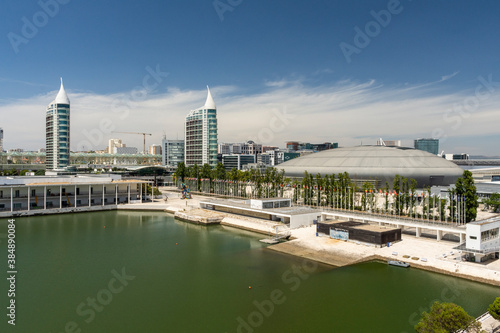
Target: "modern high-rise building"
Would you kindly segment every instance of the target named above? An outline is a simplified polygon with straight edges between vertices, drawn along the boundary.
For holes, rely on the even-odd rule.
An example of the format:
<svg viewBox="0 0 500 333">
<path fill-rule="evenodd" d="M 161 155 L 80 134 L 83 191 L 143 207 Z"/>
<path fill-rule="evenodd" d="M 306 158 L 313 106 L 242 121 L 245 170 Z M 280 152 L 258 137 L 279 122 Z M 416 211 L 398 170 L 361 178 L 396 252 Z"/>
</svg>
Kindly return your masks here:
<svg viewBox="0 0 500 333">
<path fill-rule="evenodd" d="M 201 166 L 208 163 L 211 167 L 217 166 L 217 152 L 218 148 L 217 143 L 217 115 L 216 106 L 207 85 L 208 94 L 205 105 L 198 109 L 191 111 L 186 118 L 185 125 L 185 162 L 186 166 L 197 165 Z"/>
<path fill-rule="evenodd" d="M 414 140 L 414 148 L 417 149 L 421 150 L 426 151 L 435 155 L 439 154 L 439 139 L 427 138 L 422 138 Z"/>
<path fill-rule="evenodd" d="M 46 160 L 45 164 L 47 169 L 50 170 L 62 168 L 69 166 L 70 160 L 70 101 L 64 89 L 63 83 L 61 77 L 61 84 L 60 89 L 55 99 L 47 106 L 46 113 Z"/>
<path fill-rule="evenodd" d="M 185 149 L 184 140 L 168 140 L 164 138 L 162 141 L 162 165 L 167 166 L 173 167 L 177 167 L 180 162 L 184 162 L 184 151 Z"/>
<path fill-rule="evenodd" d="M 3 152 L 3 130 L 4 129 L 0 128 L 0 153 Z"/>
</svg>

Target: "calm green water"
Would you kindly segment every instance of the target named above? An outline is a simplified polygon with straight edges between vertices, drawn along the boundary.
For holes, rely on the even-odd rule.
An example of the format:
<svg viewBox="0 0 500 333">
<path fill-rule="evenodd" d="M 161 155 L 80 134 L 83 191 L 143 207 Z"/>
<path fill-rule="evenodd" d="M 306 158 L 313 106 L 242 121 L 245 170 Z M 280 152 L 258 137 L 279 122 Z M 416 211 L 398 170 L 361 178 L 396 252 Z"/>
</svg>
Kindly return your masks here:
<svg viewBox="0 0 500 333">
<path fill-rule="evenodd" d="M 182 222 L 160 213 L 104 212 L 16 219 L 17 262 L 16 301 L 17 307 L 15 328 L 7 324 L 6 313 L 8 285 L 4 277 L 0 283 L 1 319 L 0 332 L 141 332 L 406 332 L 412 332 L 421 311 L 429 308 L 433 300 L 457 302 L 473 316 L 481 314 L 500 292 L 498 288 L 410 268 L 403 269 L 378 263 L 369 263 L 336 269 L 268 250 L 258 241 L 261 236 L 233 229 L 197 226 Z M 6 277 L 7 246 L 5 238 L 0 238 L 0 268 Z M 7 233 L 7 219 L 0 221 L 0 233 Z"/>
</svg>

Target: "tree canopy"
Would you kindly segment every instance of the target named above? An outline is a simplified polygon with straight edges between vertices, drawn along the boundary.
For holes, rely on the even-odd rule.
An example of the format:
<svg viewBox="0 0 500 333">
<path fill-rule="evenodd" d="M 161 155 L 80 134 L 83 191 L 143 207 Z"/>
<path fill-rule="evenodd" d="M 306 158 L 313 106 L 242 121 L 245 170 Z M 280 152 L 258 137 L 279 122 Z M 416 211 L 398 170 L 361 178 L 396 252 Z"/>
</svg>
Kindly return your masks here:
<svg viewBox="0 0 500 333">
<path fill-rule="evenodd" d="M 497 297 L 493 303 L 489 305 L 489 306 L 488 310 L 491 316 L 497 320 L 500 320 L 500 297 Z"/>
<path fill-rule="evenodd" d="M 465 197 L 466 211 L 466 222 L 470 222 L 475 220 L 477 215 L 477 209 L 479 205 L 478 200 L 477 192 L 473 177 L 471 171 L 465 170 L 462 177 L 458 178 L 455 186 L 456 190 L 456 194 L 459 196 L 459 200 L 463 200 Z"/>
<path fill-rule="evenodd" d="M 459 332 L 465 329 L 469 332 L 480 332 L 481 327 L 479 322 L 477 322 L 475 318 L 467 314 L 467 312 L 461 307 L 453 303 L 440 303 L 436 301 L 432 306 L 429 312 L 424 312 L 419 323 L 415 326 L 415 330 L 420 333 L 432 333 Z"/>
<path fill-rule="evenodd" d="M 500 208 L 500 194 L 498 193 L 494 193 L 488 198 L 483 200 L 483 204 L 484 203 L 486 209 L 491 209 L 493 212 L 497 212 Z"/>
</svg>

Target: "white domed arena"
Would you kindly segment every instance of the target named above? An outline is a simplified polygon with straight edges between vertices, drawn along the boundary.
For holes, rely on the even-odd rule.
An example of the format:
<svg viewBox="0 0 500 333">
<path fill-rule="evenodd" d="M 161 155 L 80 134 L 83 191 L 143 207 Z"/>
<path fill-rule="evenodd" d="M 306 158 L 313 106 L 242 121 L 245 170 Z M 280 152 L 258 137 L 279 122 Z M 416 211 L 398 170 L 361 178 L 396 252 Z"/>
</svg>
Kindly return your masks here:
<svg viewBox="0 0 500 333">
<path fill-rule="evenodd" d="M 445 186 L 452 184 L 463 174 L 463 169 L 451 162 L 443 158 L 424 151 L 411 148 L 378 146 L 356 146 L 326 150 L 293 159 L 278 165 L 277 170 L 284 169 L 286 177 L 297 178 L 303 178 L 305 170 L 314 176 L 319 173 L 323 176 L 347 172 L 351 179 L 359 183 L 372 180 L 378 187 L 384 186 L 387 181 L 391 187 L 396 174 L 409 179 L 415 179 L 419 188 L 436 185 Z"/>
</svg>

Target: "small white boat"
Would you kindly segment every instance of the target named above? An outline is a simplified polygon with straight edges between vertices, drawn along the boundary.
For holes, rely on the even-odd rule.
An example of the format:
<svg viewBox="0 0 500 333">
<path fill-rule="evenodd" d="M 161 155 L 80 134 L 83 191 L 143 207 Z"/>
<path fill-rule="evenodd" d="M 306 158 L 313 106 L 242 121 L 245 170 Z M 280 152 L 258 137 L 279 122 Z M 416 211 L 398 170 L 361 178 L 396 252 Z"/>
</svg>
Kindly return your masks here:
<svg viewBox="0 0 500 333">
<path fill-rule="evenodd" d="M 393 260 L 389 260 L 388 263 L 390 265 L 402 267 L 406 267 L 404 268 L 410 267 L 410 264 L 405 262 Z"/>
</svg>

